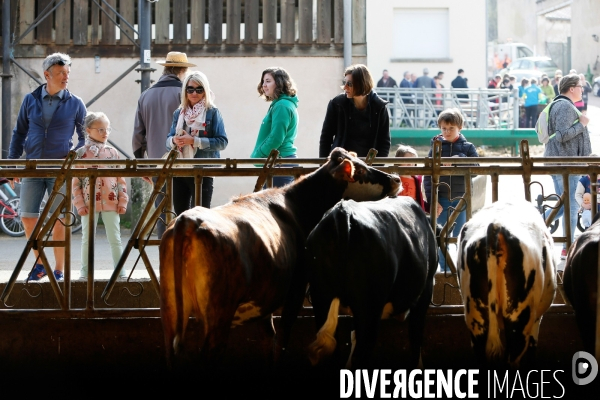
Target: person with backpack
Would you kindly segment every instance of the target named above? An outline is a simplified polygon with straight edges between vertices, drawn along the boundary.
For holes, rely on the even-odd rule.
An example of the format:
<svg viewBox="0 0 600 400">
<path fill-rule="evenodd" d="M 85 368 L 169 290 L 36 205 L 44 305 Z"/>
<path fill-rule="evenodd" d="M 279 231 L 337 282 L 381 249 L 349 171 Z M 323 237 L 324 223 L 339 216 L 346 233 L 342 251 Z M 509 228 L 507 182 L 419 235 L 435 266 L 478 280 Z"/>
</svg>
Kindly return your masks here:
<svg viewBox="0 0 600 400">
<path fill-rule="evenodd" d="M 575 107 L 574 103 L 582 98 L 583 86 L 580 77 L 576 74 L 565 75 L 560 81 L 559 88 L 560 95 L 555 98 L 552 103 L 547 106 L 540 116 L 537 126 L 544 125 L 544 118 L 547 124 L 547 140 L 545 144 L 544 157 L 579 157 L 588 156 L 592 153 L 590 137 L 587 127 L 590 119 Z M 576 189 L 580 176 L 576 175 L 569 175 L 569 186 L 571 233 L 571 240 L 573 240 L 576 228 L 578 205 L 575 196 Z M 565 189 L 561 174 L 552 175 L 556 194 L 561 195 Z M 555 218 L 558 219 L 564 215 L 564 207 L 561 207 Z M 566 258 L 566 246 L 564 246 L 561 255 L 561 260 Z M 540 139 L 546 140 L 543 132 L 537 131 Z M 552 210 L 548 210 L 544 216 L 545 219 Z M 563 216 L 563 231 L 565 235 L 565 225 Z M 558 163 L 552 163 L 548 165 L 561 165 Z"/>
</svg>

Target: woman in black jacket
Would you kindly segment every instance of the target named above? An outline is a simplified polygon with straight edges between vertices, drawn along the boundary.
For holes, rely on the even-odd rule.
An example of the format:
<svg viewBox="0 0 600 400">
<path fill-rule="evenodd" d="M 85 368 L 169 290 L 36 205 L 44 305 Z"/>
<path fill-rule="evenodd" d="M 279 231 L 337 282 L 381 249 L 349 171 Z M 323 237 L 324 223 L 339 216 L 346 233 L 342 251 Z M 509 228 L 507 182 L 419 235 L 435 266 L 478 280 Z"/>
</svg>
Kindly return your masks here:
<svg viewBox="0 0 600 400">
<path fill-rule="evenodd" d="M 388 157 L 391 142 L 389 120 L 389 116 L 386 108 L 387 102 L 380 97 L 373 91 L 374 83 L 370 72 L 366 66 L 361 64 L 357 64 L 346 68 L 342 88 L 344 92 L 334 98 L 329 102 L 320 138 L 319 157 L 327 157 L 333 148 L 342 147 L 347 150 L 355 152 L 359 157 L 365 157 L 370 149 L 374 148 L 378 151 L 377 157 Z"/>
</svg>

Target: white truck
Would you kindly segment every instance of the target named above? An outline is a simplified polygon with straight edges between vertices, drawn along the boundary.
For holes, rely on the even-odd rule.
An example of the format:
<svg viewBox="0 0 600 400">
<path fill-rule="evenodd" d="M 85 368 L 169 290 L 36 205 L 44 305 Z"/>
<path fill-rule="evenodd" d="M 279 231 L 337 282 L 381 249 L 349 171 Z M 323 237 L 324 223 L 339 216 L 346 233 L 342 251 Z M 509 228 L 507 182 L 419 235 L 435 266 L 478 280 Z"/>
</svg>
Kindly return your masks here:
<svg viewBox="0 0 600 400">
<path fill-rule="evenodd" d="M 488 76 L 492 76 L 499 71 L 504 68 L 506 63 L 509 64 L 513 61 L 518 58 L 534 56 L 534 52 L 530 47 L 523 43 L 506 43 L 498 44 L 500 43 L 488 42 Z"/>
</svg>

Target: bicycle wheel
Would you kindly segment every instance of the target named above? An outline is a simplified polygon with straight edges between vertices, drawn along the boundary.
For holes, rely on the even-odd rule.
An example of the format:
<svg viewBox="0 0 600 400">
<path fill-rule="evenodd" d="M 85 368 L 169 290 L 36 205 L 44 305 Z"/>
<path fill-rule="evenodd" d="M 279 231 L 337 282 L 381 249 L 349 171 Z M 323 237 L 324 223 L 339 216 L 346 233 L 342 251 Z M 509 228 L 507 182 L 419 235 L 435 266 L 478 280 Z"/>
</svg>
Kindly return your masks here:
<svg viewBox="0 0 600 400">
<path fill-rule="evenodd" d="M 75 233 L 81 230 L 82 226 L 81 221 L 81 217 L 78 213 L 76 208 L 72 204 L 71 209 L 72 214 L 73 212 L 72 219 L 73 217 L 73 222 L 71 226 L 71 233 Z M 40 214 L 41 214 L 46 204 L 46 199 L 43 199 L 40 205 Z M 66 217 L 65 220 L 66 222 Z"/>
<path fill-rule="evenodd" d="M 73 219 L 74 218 L 71 230 L 73 234 L 74 233 L 80 231 L 82 227 L 81 218 L 81 217 L 78 213 L 76 208 L 72 204 L 72 208 L 71 211 L 72 211 L 74 215 Z"/>
<path fill-rule="evenodd" d="M 20 200 L 19 198 L 14 198 L 7 201 L 5 205 L 0 209 L 0 229 L 5 233 L 10 236 L 15 237 L 19 237 L 25 235 L 25 231 L 19 214 Z"/>
</svg>

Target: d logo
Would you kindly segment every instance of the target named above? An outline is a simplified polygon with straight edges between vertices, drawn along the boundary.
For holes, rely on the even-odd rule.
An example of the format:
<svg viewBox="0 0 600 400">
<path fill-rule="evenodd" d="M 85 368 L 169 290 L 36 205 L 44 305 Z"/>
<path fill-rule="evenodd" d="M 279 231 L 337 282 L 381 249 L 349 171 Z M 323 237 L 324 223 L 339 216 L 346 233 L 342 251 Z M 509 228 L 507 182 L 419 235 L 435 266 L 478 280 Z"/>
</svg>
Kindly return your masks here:
<svg viewBox="0 0 600 400">
<path fill-rule="evenodd" d="M 592 382 L 596 378 L 598 371 L 598 364 L 595 358 L 590 354 L 584 351 L 580 351 L 575 353 L 572 359 L 572 377 L 575 384 L 580 385 L 586 385 Z"/>
</svg>

